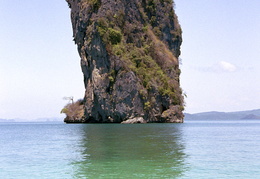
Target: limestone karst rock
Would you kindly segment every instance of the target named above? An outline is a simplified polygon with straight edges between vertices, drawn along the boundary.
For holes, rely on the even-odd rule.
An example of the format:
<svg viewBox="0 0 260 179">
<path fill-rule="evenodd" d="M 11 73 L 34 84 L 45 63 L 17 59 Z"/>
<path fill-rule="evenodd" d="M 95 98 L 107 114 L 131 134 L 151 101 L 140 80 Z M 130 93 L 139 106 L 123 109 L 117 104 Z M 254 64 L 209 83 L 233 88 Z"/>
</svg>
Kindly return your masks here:
<svg viewBox="0 0 260 179">
<path fill-rule="evenodd" d="M 120 123 L 178 122 L 183 122 L 183 97 L 179 79 L 180 72 L 179 65 L 180 46 L 182 42 L 182 32 L 176 15 L 173 8 L 174 5 L 172 0 L 67 0 L 68 4 L 71 9 L 71 19 L 72 23 L 74 40 L 77 45 L 79 54 L 81 59 L 81 65 L 84 76 L 85 94 L 83 103 L 84 107 L 84 115 L 76 122 L 97 123 L 115 122 Z M 76 120 L 67 116 L 64 122 L 73 122 Z"/>
</svg>

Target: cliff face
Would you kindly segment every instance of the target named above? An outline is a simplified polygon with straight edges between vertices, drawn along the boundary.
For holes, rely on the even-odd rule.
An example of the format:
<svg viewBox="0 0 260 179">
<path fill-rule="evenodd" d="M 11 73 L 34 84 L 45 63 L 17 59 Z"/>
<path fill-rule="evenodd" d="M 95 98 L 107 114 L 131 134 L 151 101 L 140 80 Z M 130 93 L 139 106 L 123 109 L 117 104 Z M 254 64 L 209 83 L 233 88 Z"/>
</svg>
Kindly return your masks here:
<svg viewBox="0 0 260 179">
<path fill-rule="evenodd" d="M 84 81 L 86 90 L 84 100 L 84 115 L 76 122 L 112 122 L 135 123 L 158 122 L 183 122 L 183 97 L 179 82 L 179 78 L 180 72 L 178 58 L 180 54 L 180 46 L 182 42 L 181 31 L 178 21 L 173 9 L 173 0 L 67 0 L 68 4 L 71 9 L 71 16 L 74 40 L 78 47 L 78 51 L 81 58 L 81 65 L 84 76 Z M 75 122 L 76 119 L 67 117 L 64 122 Z"/>
</svg>

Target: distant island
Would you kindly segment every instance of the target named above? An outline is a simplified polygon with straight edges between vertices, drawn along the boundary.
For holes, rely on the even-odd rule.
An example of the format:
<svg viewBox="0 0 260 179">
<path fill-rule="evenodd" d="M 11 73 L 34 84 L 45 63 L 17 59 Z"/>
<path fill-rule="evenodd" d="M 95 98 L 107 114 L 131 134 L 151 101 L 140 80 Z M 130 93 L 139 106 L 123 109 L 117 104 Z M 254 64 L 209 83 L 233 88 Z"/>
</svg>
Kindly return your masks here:
<svg viewBox="0 0 260 179">
<path fill-rule="evenodd" d="M 15 120 L 13 119 L 0 119 L 0 122 L 15 122 Z"/>
<path fill-rule="evenodd" d="M 45 117 L 47 118 L 43 118 L 29 119 L 31 120 L 27 119 L 16 118 L 14 119 L 4 119 L 0 118 L 0 123 L 6 123 L 10 122 L 8 123 L 15 122 L 63 122 L 63 118 L 59 117 L 54 118 L 56 117 L 51 118 Z"/>
<path fill-rule="evenodd" d="M 236 120 L 240 119 L 249 120 L 256 120 L 260 119 L 260 109 L 257 109 L 253 110 L 242 111 L 232 112 L 215 112 L 217 111 L 207 112 L 197 113 L 193 114 L 185 113 L 185 120 Z"/>
</svg>

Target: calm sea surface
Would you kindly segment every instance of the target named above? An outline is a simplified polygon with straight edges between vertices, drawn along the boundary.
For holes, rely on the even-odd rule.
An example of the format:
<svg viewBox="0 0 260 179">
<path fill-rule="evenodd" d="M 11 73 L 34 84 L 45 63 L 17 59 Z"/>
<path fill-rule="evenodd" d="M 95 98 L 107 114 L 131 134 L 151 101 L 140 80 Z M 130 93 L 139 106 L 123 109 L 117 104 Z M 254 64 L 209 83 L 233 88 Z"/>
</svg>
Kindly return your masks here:
<svg viewBox="0 0 260 179">
<path fill-rule="evenodd" d="M 0 179 L 9 179 L 52 178 L 54 179 L 59 178 L 63 179 L 70 178 L 155 178 L 208 178 L 220 178 L 222 179 L 239 178 L 243 179 L 247 178 L 254 179 L 260 178 L 260 121 L 241 121 L 187 121 L 183 124 L 138 124 L 134 125 L 110 124 L 74 124 L 52 123 L 0 123 Z"/>
</svg>

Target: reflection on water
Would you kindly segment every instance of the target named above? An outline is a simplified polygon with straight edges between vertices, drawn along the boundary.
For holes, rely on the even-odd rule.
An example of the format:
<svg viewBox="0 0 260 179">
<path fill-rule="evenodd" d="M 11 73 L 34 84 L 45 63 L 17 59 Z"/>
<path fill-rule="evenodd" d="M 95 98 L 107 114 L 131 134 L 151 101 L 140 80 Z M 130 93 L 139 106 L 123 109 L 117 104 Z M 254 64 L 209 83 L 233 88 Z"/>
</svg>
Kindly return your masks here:
<svg viewBox="0 0 260 179">
<path fill-rule="evenodd" d="M 74 170 L 75 178 L 98 178 L 102 177 L 109 178 L 138 178 L 142 177 L 149 178 L 158 177 L 173 178 L 181 176 L 186 170 L 185 162 L 186 154 L 184 153 L 185 145 L 182 140 L 182 133 L 179 124 L 157 124 L 135 125 L 105 124 L 96 125 L 86 124 L 87 125 L 82 124 L 81 130 L 78 135 L 82 135 L 78 145 L 80 149 L 80 159 L 72 163 Z"/>
<path fill-rule="evenodd" d="M 184 179 L 197 178 L 219 178 L 223 179 L 236 178 L 259 178 L 260 174 L 259 166 L 260 166 L 259 154 L 260 142 L 260 121 L 245 121 L 237 120 L 235 121 L 187 121 L 183 124 L 161 124 L 127 125 L 113 124 L 89 125 L 79 124 L 67 125 L 60 123 L 55 124 L 51 123 L 4 123 L 0 124 L 0 179 L 19 178 L 19 179 L 38 178 L 95 178 L 180 178 Z"/>
</svg>

